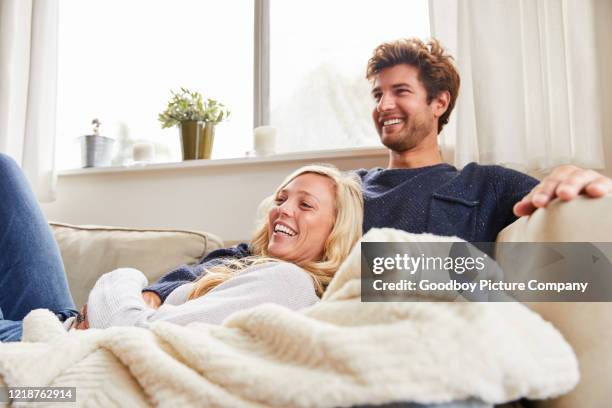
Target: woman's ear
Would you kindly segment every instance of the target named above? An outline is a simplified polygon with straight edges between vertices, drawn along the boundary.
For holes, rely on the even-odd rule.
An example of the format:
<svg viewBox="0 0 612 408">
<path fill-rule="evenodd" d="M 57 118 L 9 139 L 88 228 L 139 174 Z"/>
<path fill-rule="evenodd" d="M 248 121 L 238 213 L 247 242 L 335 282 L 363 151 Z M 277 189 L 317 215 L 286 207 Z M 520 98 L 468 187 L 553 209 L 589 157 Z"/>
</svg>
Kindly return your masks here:
<svg viewBox="0 0 612 408">
<path fill-rule="evenodd" d="M 442 91 L 433 99 L 432 104 L 434 111 L 435 117 L 441 117 L 445 113 L 448 108 L 450 101 L 450 92 L 446 91 Z"/>
</svg>

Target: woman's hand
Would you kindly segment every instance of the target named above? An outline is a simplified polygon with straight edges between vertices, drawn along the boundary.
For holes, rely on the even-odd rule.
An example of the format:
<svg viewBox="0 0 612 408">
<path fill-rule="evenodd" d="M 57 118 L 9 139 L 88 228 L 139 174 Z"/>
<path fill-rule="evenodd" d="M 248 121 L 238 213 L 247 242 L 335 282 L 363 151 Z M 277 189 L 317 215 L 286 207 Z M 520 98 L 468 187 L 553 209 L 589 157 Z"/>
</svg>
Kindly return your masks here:
<svg viewBox="0 0 612 408">
<path fill-rule="evenodd" d="M 146 292 L 142 292 L 142 295 L 145 303 L 150 307 L 154 309 L 158 309 L 159 308 L 161 304 L 161 300 L 159 296 L 154 292 L 148 291 L 144 291 Z"/>
<path fill-rule="evenodd" d="M 76 323 L 74 326 L 75 329 L 80 330 L 84 330 L 89 329 L 89 324 L 87 316 L 87 304 L 84 304 L 79 314 L 76 319 Z"/>
</svg>

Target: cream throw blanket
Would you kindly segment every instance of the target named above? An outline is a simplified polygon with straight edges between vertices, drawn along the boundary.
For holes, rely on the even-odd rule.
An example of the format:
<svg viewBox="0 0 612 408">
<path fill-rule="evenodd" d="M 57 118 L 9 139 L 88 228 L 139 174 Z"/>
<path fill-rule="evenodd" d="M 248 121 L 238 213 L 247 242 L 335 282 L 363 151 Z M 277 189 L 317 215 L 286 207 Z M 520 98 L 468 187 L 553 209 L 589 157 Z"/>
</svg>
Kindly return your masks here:
<svg viewBox="0 0 612 408">
<path fill-rule="evenodd" d="M 360 303 L 360 253 L 358 245 L 343 265 L 320 303 L 301 312 L 293 312 L 276 305 L 264 305 L 234 314 L 220 326 L 195 323 L 182 327 L 159 321 L 149 329 L 130 327 L 66 332 L 50 312 L 41 309 L 31 312 L 24 322 L 24 342 L 0 344 L 0 377 L 8 386 L 76 386 L 78 406 L 131 405 L 249 407 L 329 407 L 409 401 L 436 403 L 475 398 L 491 403 L 499 403 L 524 397 L 539 399 L 557 396 L 572 389 L 580 378 L 574 352 L 554 327 L 520 304 L 452 303 Z M 434 241 L 434 236 L 420 236 L 387 229 L 370 231 L 363 239 L 370 241 Z"/>
</svg>

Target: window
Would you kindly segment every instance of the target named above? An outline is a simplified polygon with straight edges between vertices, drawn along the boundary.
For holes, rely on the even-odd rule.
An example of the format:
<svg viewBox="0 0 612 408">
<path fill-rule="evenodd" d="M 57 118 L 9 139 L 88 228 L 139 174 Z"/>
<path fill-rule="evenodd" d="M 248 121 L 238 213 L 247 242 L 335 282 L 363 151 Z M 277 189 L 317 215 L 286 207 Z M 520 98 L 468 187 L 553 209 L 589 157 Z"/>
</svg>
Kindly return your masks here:
<svg viewBox="0 0 612 408">
<path fill-rule="evenodd" d="M 270 0 L 270 122 L 279 130 L 278 145 L 280 151 L 287 151 L 350 147 L 380 144 L 371 119 L 373 101 L 370 95 L 370 86 L 365 76 L 367 62 L 374 48 L 381 42 L 414 36 L 425 38 L 430 36 L 427 0 L 414 1 L 396 0 L 360 1 L 342 0 L 311 0 L 307 2 L 280 0 Z"/>
<path fill-rule="evenodd" d="M 216 130 L 213 158 L 242 156 L 251 146 L 253 119 L 253 1 L 239 0 L 184 0 L 162 1 L 130 0 L 62 0 L 60 5 L 59 36 L 57 145 L 56 168 L 63 169 L 80 167 L 80 148 L 77 137 L 91 132 L 91 120 L 98 117 L 102 123 L 101 133 L 116 140 L 116 156 L 112 163 L 120 164 L 131 158 L 132 144 L 137 141 L 150 141 L 156 144 L 156 161 L 180 161 L 179 131 L 175 128 L 162 130 L 156 116 L 165 108 L 171 90 L 184 86 L 225 103 L 232 111 L 231 120 L 220 124 Z"/>
<path fill-rule="evenodd" d="M 429 37 L 428 1 L 381 0 L 374 2 L 358 2 L 346 0 L 312 0 L 308 2 L 293 0 L 166 0 L 156 1 L 134 0 L 62 0 L 60 6 L 57 143 L 56 168 L 63 169 L 80 167 L 79 136 L 91 133 L 91 120 L 98 117 L 102 123 L 101 134 L 115 138 L 117 152 L 113 163 L 118 165 L 130 161 L 133 142 L 150 141 L 156 145 L 156 162 L 179 161 L 181 156 L 177 128 L 162 130 L 156 116 L 165 108 L 171 90 L 184 86 L 225 103 L 232 111 L 231 119 L 217 127 L 212 158 L 242 157 L 252 146 L 252 131 L 254 120 L 254 26 L 269 21 L 269 41 L 257 56 L 269 58 L 269 82 L 259 83 L 270 94 L 267 105 L 256 107 L 266 111 L 272 125 L 278 127 L 277 148 L 279 152 L 375 145 L 379 143 L 370 116 L 373 105 L 368 82 L 364 79 L 366 63 L 374 47 L 382 41 L 411 36 Z M 265 3 L 269 13 L 265 19 L 254 12 L 256 1 Z"/>
</svg>

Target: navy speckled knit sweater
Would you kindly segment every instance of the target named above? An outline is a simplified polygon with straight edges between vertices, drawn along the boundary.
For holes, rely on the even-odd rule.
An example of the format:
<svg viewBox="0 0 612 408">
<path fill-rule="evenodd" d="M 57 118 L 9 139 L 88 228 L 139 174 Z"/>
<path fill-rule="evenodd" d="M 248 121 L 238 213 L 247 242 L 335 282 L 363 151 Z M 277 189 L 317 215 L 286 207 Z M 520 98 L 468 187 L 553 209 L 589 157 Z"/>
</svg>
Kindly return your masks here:
<svg viewBox="0 0 612 408">
<path fill-rule="evenodd" d="M 191 265 L 182 265 L 171 271 L 165 275 L 153 284 L 146 287 L 142 291 L 150 291 L 156 293 L 160 298 L 163 303 L 170 293 L 181 285 L 197 280 L 204 270 L 220 264 L 222 260 L 228 258 L 239 259 L 251 255 L 249 247 L 247 243 L 242 243 L 234 247 L 219 249 L 211 252 L 202 259 L 199 264 Z"/>
<path fill-rule="evenodd" d="M 440 164 L 427 167 L 411 169 L 385 169 L 377 168 L 369 170 L 362 169 L 357 172 L 362 177 L 364 196 L 364 232 L 375 227 L 392 227 L 414 233 L 428 232 L 439 235 L 456 236 L 471 242 L 493 242 L 500 231 L 516 219 L 512 211 L 513 206 L 537 184 L 537 180 L 522 173 L 499 166 L 470 163 L 460 171 L 448 164 Z"/>
</svg>

